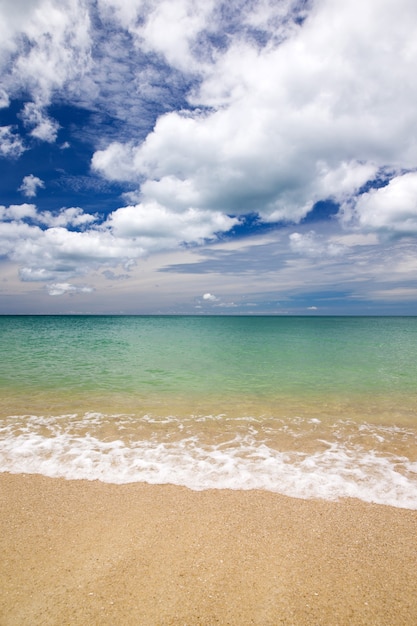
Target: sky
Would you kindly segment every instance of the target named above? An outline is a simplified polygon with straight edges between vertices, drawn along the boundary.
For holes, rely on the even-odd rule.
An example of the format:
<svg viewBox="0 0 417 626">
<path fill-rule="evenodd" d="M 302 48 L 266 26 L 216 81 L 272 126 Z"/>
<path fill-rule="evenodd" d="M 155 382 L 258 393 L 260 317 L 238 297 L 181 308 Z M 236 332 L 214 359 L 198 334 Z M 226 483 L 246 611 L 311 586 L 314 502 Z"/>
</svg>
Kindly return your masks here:
<svg viewBox="0 0 417 626">
<path fill-rule="evenodd" d="M 85 0 L 0 0 L 0 314 L 132 314 L 417 315 L 417 2 L 411 0 Z"/>
</svg>

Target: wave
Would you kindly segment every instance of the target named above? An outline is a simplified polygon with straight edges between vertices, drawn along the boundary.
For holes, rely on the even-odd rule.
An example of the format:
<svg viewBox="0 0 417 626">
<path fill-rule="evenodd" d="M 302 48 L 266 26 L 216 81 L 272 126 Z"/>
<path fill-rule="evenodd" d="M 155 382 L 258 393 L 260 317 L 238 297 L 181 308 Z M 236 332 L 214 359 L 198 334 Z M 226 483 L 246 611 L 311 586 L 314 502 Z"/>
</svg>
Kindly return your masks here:
<svg viewBox="0 0 417 626">
<path fill-rule="evenodd" d="M 374 503 L 417 510 L 417 463 L 411 454 L 399 454 L 397 449 L 412 450 L 407 442 L 415 442 L 415 433 L 410 429 L 339 421 L 328 426 L 317 419 L 264 420 L 247 417 L 228 419 L 223 416 L 195 416 L 185 420 L 170 416 L 165 417 L 89 414 L 75 415 L 47 416 L 11 416 L 0 422 L 0 471 L 15 473 L 37 473 L 52 477 L 94 480 L 112 483 L 146 482 L 152 484 L 176 484 L 196 490 L 213 489 L 262 489 L 298 498 L 320 498 L 328 500 L 351 497 Z"/>
</svg>

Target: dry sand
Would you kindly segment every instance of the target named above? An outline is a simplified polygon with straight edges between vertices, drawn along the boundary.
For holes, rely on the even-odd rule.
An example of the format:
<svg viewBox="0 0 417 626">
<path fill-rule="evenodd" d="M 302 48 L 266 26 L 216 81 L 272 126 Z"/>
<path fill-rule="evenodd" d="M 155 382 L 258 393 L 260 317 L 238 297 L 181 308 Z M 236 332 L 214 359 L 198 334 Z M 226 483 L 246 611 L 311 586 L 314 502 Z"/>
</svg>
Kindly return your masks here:
<svg viewBox="0 0 417 626">
<path fill-rule="evenodd" d="M 38 476 L 0 474 L 0 626 L 183 625 L 322 625 L 417 625 L 417 512 L 347 500 L 338 503 L 296 500 L 261 491 L 244 492 L 222 491 L 193 492 L 181 487 L 135 484 L 118 486 L 92 482 L 51 479 Z"/>
</svg>

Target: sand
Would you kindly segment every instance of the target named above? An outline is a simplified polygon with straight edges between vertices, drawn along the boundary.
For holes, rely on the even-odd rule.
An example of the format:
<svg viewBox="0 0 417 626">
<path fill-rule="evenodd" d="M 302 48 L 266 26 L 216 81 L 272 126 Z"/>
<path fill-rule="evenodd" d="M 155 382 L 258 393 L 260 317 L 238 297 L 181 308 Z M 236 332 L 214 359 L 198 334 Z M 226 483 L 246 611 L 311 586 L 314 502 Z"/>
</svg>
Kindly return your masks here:
<svg viewBox="0 0 417 626">
<path fill-rule="evenodd" d="M 152 486 L 143 484 L 115 485 L 83 481 L 67 481 L 36 476 L 0 474 L 0 626 L 185 625 L 350 625 L 417 625 L 417 512 L 369 504 L 349 499 L 337 503 L 294 499 L 259 491 L 213 491 L 195 492 L 175 486 Z"/>
</svg>

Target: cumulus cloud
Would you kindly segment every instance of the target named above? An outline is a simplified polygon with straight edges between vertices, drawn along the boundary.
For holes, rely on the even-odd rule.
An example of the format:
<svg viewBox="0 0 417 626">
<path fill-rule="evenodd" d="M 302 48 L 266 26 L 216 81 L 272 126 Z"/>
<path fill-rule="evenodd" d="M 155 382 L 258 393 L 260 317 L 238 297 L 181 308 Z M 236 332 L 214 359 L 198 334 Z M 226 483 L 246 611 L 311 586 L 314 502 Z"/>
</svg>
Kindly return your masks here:
<svg viewBox="0 0 417 626">
<path fill-rule="evenodd" d="M 223 0 L 210 0 L 202 4 L 192 0 L 157 0 L 151 3 L 140 0 L 100 0 L 95 8 L 82 0 L 39 0 L 20 21 L 20 31 L 31 44 L 14 56 L 13 72 L 6 72 L 9 90 L 25 87 L 33 97 L 21 113 L 33 136 L 48 142 L 56 141 L 58 126 L 45 110 L 55 91 L 91 106 L 99 102 L 124 120 L 133 117 L 138 126 L 136 139 L 112 141 L 94 153 L 91 167 L 109 180 L 136 183 L 145 202 L 162 204 L 168 211 L 209 210 L 236 216 L 254 211 L 267 221 L 299 222 L 320 199 L 332 198 L 340 203 L 353 196 L 384 167 L 389 166 L 395 171 L 416 166 L 417 144 L 409 128 L 415 128 L 417 88 L 413 78 L 417 55 L 413 25 L 417 10 L 413 0 L 400 0 L 395 7 L 390 0 L 370 1 L 365 8 L 356 0 L 338 7 L 330 0 L 303 3 L 287 0 L 277 3 L 264 0 L 241 4 L 238 10 L 231 10 Z M 122 81 L 128 77 L 134 98 L 140 98 L 143 90 L 158 88 L 153 62 L 156 54 L 171 71 L 167 76 L 195 75 L 183 97 L 186 108 L 161 115 L 143 141 L 143 129 Z M 123 33 L 127 33 L 142 61 L 132 68 L 128 58 L 133 49 L 123 49 Z M 96 9 L 111 44 L 95 30 Z M 6 12 L 6 18 L 13 24 L 12 10 Z M 106 65 L 106 76 L 99 68 Z"/>
<path fill-rule="evenodd" d="M 203 296 L 203 300 L 206 301 L 210 302 L 214 302 L 218 301 L 218 298 L 214 295 L 210 293 L 205 293 Z"/>
<path fill-rule="evenodd" d="M 295 30 L 280 45 L 259 47 L 246 38 L 237 38 L 207 66 L 206 58 L 201 66 L 202 81 L 188 98 L 196 109 L 186 112 L 171 112 L 159 118 L 152 132 L 140 143 L 113 143 L 93 156 L 92 166 L 110 180 L 144 181 L 140 189 L 146 197 L 176 208 L 191 203 L 200 209 L 217 210 L 219 206 L 229 214 L 257 212 L 267 221 L 300 221 L 320 199 L 332 198 L 339 202 L 353 196 L 387 164 L 395 168 L 409 166 L 417 161 L 416 141 L 410 130 L 417 122 L 414 102 L 417 96 L 415 81 L 411 80 L 417 55 L 410 15 L 417 17 L 417 6 L 410 0 L 401 0 L 400 10 L 387 0 L 368 3 L 366 10 L 357 0 L 337 7 L 329 0 L 318 0 L 301 29 Z"/>
<path fill-rule="evenodd" d="M 49 227 L 64 227 L 73 226 L 82 227 L 96 221 L 97 216 L 86 213 L 79 207 L 64 208 L 54 214 L 48 211 L 38 211 L 35 204 L 24 203 L 19 205 L 11 205 L 7 207 L 0 205 L 0 221 L 4 222 L 21 221 L 27 219 Z M 39 179 L 32 180 L 31 177 L 24 177 L 30 180 L 25 183 L 24 189 L 27 191 L 32 191 L 32 185 L 39 186 Z M 25 195 L 35 195 L 30 192 Z"/>
<path fill-rule="evenodd" d="M 21 204 L 8 207 L 0 206 L 0 254 L 5 254 L 21 267 L 20 276 L 25 282 L 67 278 L 84 275 L 93 269 L 112 268 L 122 264 L 129 271 L 136 260 L 152 253 L 171 249 L 183 244 L 200 244 L 204 241 L 215 239 L 218 233 L 229 230 L 238 221 L 219 212 L 192 210 L 175 214 L 158 205 L 142 205 L 123 207 L 111 213 L 103 223 L 97 223 L 97 215 L 86 214 L 80 207 L 64 208 L 54 214 L 47 211 L 38 211 L 35 204 Z"/>
<path fill-rule="evenodd" d="M 97 220 L 97 215 L 86 213 L 80 207 L 62 208 L 56 215 L 48 211 L 38 213 L 37 218 L 39 222 L 49 227 L 75 227 L 84 228 L 88 225 L 91 224 Z"/>
<path fill-rule="evenodd" d="M 28 197 L 35 197 L 37 194 L 37 188 L 44 188 L 45 186 L 44 182 L 39 178 L 31 174 L 24 177 L 21 185 L 18 190 Z"/>
<path fill-rule="evenodd" d="M 417 172 L 410 172 L 399 176 L 394 177 L 386 186 L 368 191 L 352 201 L 344 205 L 342 211 L 343 218 L 346 223 L 352 223 L 365 230 L 379 231 L 396 235 L 417 235 Z"/>
<path fill-rule="evenodd" d="M 102 264 L 116 264 L 129 257 L 130 253 L 134 258 L 138 253 L 133 248 L 127 249 L 124 242 L 115 240 L 112 236 L 96 231 L 85 232 L 81 230 L 73 231 L 67 229 L 71 227 L 83 228 L 95 221 L 96 217 L 85 213 L 79 208 L 64 209 L 56 214 L 48 212 L 38 212 L 35 204 L 21 204 L 23 205 L 0 206 L 0 253 L 20 265 L 20 278 L 26 282 L 56 279 L 60 277 L 70 277 L 84 274 L 91 269 Z"/>
<path fill-rule="evenodd" d="M 106 225 L 115 236 L 137 238 L 144 242 L 149 241 L 149 247 L 174 247 L 182 242 L 195 243 L 215 237 L 216 233 L 227 231 L 238 223 L 237 219 L 229 217 L 220 212 L 206 211 L 190 208 L 182 212 L 174 212 L 154 202 L 120 208 L 112 213 L 106 221 Z"/>
<path fill-rule="evenodd" d="M 24 144 L 22 138 L 14 131 L 13 126 L 9 125 L 0 127 L 0 156 L 14 159 L 20 157 L 25 150 Z"/>
<path fill-rule="evenodd" d="M 0 69 L 3 77 L 0 106 L 7 107 L 13 98 L 27 98 L 20 111 L 20 129 L 28 135 L 25 145 L 16 125 L 0 127 L 0 156 L 16 159 L 39 141 L 67 146 L 50 104 L 69 104 L 92 112 L 90 119 L 110 121 L 99 134 L 92 124 L 85 130 L 95 147 L 90 166 L 110 189 L 116 181 L 126 204 L 110 212 L 93 215 L 76 206 L 41 212 L 31 203 L 0 208 L 0 250 L 19 265 L 22 281 L 48 281 L 52 292 L 73 293 L 71 280 L 98 268 L 115 277 L 114 268 L 154 253 L 213 241 L 243 222 L 242 215 L 254 214 L 259 221 L 297 224 L 297 232 L 286 232 L 284 245 L 294 268 L 306 267 L 312 257 L 319 263 L 347 257 L 351 248 L 375 246 L 376 240 L 357 238 L 371 233 L 417 235 L 416 183 L 417 153 L 417 84 L 415 80 L 417 4 L 412 0 L 351 0 L 342 4 L 329 0 L 296 1 L 253 0 L 233 6 L 225 0 L 96 0 L 18 0 L 0 5 Z M 329 238 L 302 223 L 317 202 L 328 199 L 341 204 L 340 221 L 354 234 Z M 25 177 L 20 190 L 30 199 L 44 182 L 32 175 Z M 387 184 L 374 190 L 383 175 Z M 276 259 L 277 251 L 267 249 Z"/>
<path fill-rule="evenodd" d="M 21 221 L 5 221 L 0 223 L 0 255 L 11 259 L 12 260 L 16 257 L 18 264 L 25 264 L 32 262 L 31 254 L 31 250 L 36 243 L 42 236 L 42 232 L 40 228 L 36 226 L 31 226 Z"/>
<path fill-rule="evenodd" d="M 21 267 L 25 281 L 53 280 L 60 283 L 71 278 L 84 275 L 95 268 L 116 266 L 123 261 L 135 256 L 140 256 L 141 251 L 132 247 L 128 248 L 125 241 L 116 240 L 110 236 L 104 237 L 102 233 L 69 231 L 65 228 L 53 227 L 46 230 L 23 224 L 21 230 L 15 234 L 14 245 L 10 247 L 8 254 L 9 258 Z M 8 242 L 12 239 L 12 233 L 8 232 Z"/>
<path fill-rule="evenodd" d="M 17 221 L 27 218 L 35 219 L 37 215 L 36 205 L 32 204 L 25 203 L 20 205 L 11 205 L 8 207 L 0 206 L 0 220 L 3 221 L 8 222 L 16 220 Z"/>
</svg>

